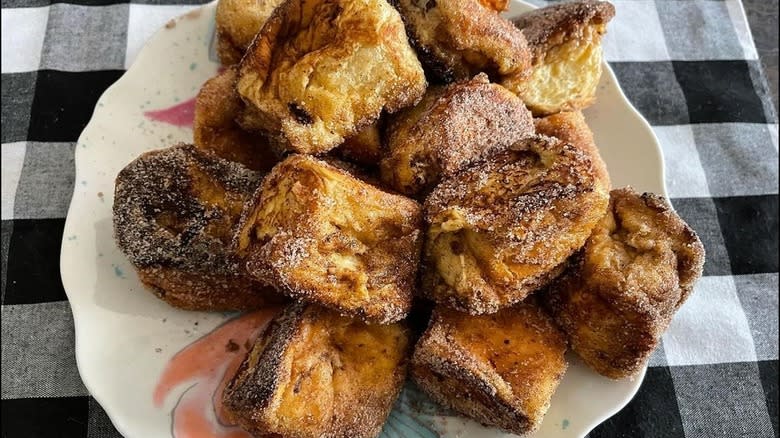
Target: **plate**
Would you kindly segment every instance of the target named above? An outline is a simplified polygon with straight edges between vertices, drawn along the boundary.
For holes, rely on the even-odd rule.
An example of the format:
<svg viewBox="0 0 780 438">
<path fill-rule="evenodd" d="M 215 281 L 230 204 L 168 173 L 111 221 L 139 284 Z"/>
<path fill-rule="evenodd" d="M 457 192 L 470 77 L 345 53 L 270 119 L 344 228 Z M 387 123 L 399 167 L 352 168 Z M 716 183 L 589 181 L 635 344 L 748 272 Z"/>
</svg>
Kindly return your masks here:
<svg viewBox="0 0 780 438">
<path fill-rule="evenodd" d="M 213 48 L 215 3 L 211 3 L 169 22 L 149 40 L 129 70 L 103 94 L 76 146 L 76 183 L 64 230 L 61 255 L 61 277 L 74 314 L 77 364 L 85 386 L 105 410 L 117 429 L 126 437 L 185 437 L 211 430 L 213 436 L 240 437 L 241 431 L 221 424 L 210 402 L 223 374 L 236 364 L 224 342 L 251 337 L 251 327 L 261 325 L 273 314 L 272 310 L 235 319 L 233 314 L 189 312 L 174 309 L 144 290 L 129 263 L 117 248 L 112 235 L 112 205 L 115 175 L 128 163 L 144 151 L 192 141 L 191 121 L 194 97 L 202 84 L 219 70 Z M 665 194 L 662 153 L 650 127 L 626 99 L 609 67 L 605 69 L 597 92 L 597 103 L 585 112 L 615 186 L 632 185 L 638 190 Z M 644 373 L 633 380 L 611 381 L 589 370 L 571 354 L 571 365 L 557 391 L 537 437 L 580 437 L 628 403 L 640 386 Z M 449 413 L 426 400 L 413 386 L 406 386 L 383 432 L 384 436 L 453 436 L 488 437 L 509 436 Z M 515 1 L 507 15 L 517 14 L 533 6 Z"/>
</svg>

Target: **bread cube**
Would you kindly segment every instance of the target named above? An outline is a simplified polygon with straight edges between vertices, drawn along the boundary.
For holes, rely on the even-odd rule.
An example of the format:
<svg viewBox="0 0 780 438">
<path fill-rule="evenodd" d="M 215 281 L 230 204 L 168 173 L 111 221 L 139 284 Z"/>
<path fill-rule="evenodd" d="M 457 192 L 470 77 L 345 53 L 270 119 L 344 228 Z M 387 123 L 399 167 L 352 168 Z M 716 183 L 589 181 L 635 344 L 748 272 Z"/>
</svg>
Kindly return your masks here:
<svg viewBox="0 0 780 438">
<path fill-rule="evenodd" d="M 258 279 L 273 285 L 295 299 L 321 304 L 343 313 L 379 323 L 390 323 L 404 318 L 410 309 L 421 247 L 421 207 L 414 201 L 399 195 L 391 194 L 353 176 L 341 167 L 310 156 L 292 155 L 272 169 L 243 213 L 237 243 L 240 253 L 247 258 L 247 270 Z"/>
<path fill-rule="evenodd" d="M 550 400 L 567 368 L 565 357 L 566 337 L 556 328 L 551 319 L 532 303 L 522 303 L 491 315 L 473 316 L 461 314 L 450 309 L 439 307 L 435 308 L 429 327 L 415 347 L 411 368 L 411 376 L 420 388 L 434 400 L 487 426 L 497 427 L 519 435 L 537 430 L 550 404 Z"/>
<path fill-rule="evenodd" d="M 592 163 L 582 151 L 555 138 L 538 136 L 517 143 L 508 149 L 445 180 L 431 192 L 425 201 L 425 219 L 428 224 L 421 291 L 432 300 L 470 314 L 492 313 L 518 302 L 547 283 L 561 272 L 566 259 L 582 246 L 605 211 L 608 203 L 608 192 L 598 184 Z"/>
<path fill-rule="evenodd" d="M 531 114 L 518 97 L 500 85 L 490 83 L 486 74 L 479 74 L 474 78 L 442 87 L 431 87 L 417 106 L 400 112 L 392 117 L 387 130 L 388 155 L 381 163 L 382 180 L 399 192 L 412 196 L 428 191 L 444 178 L 479 160 L 502 150 L 523 138 L 535 134 Z"/>
<path fill-rule="evenodd" d="M 633 376 L 643 368 L 675 313 L 692 291 L 694 283 L 701 276 L 704 260 L 704 248 L 696 234 L 671 208 L 664 198 L 646 193 L 641 195 L 628 188 L 612 190 L 608 213 L 600 221 L 580 254 L 575 257 L 570 268 L 552 284 L 546 294 L 546 303 L 558 324 L 568 335 L 572 349 L 580 355 L 586 364 L 602 375 L 615 379 Z"/>
<path fill-rule="evenodd" d="M 533 57 L 530 78 L 511 79 L 501 83 L 519 95 L 536 116 L 583 109 L 593 103 L 602 72 L 602 57 L 601 38 L 606 32 L 607 23 L 614 17 L 615 10 L 613 5 L 605 1 L 583 0 L 546 6 L 523 14 L 512 21 L 521 29 L 528 43 Z"/>
<path fill-rule="evenodd" d="M 427 85 L 421 65 L 408 42 L 401 17 L 385 0 L 288 0 L 278 7 L 257 36 L 241 62 L 237 88 L 243 99 L 257 110 L 265 130 L 285 149 L 299 153 L 320 154 L 329 151 L 377 120 L 383 110 L 392 113 L 417 102 L 421 97 Z"/>
<path fill-rule="evenodd" d="M 241 165 L 204 153 L 191 145 L 180 144 L 170 148 L 144 153 L 119 172 L 116 181 L 113 209 L 114 234 L 118 246 L 135 268 L 142 283 L 158 297 L 172 305 L 183 309 L 209 311 L 248 310 L 283 301 L 283 296 L 248 274 L 232 248 L 232 239 L 237 228 L 243 205 L 260 183 L 262 174 L 248 169 Z"/>
<path fill-rule="evenodd" d="M 523 34 L 513 24 L 499 15 L 495 9 L 505 6 L 505 1 L 475 0 L 391 0 L 403 17 L 409 36 L 430 79 L 435 82 L 446 83 L 468 79 L 481 72 L 485 72 L 499 84 L 504 80 L 519 81 L 527 77 L 530 70 L 531 55 Z"/>
<path fill-rule="evenodd" d="M 214 154 L 227 160 L 238 162 L 251 169 L 267 172 L 279 161 L 273 151 L 266 136 L 261 133 L 249 131 L 236 122 L 244 117 L 246 109 L 235 88 L 235 82 L 237 78 L 237 68 L 234 66 L 225 70 L 207 81 L 202 87 L 196 99 L 193 126 L 193 139 L 196 147 L 206 152 Z"/>
<path fill-rule="evenodd" d="M 273 321 L 254 345 L 223 393 L 224 404 L 232 420 L 257 436 L 312 437 L 346 437 L 353 438 L 378 436 L 405 381 L 410 342 L 408 330 L 402 324 L 382 325 L 369 325 L 318 306 L 297 304 L 290 306 Z"/>
</svg>

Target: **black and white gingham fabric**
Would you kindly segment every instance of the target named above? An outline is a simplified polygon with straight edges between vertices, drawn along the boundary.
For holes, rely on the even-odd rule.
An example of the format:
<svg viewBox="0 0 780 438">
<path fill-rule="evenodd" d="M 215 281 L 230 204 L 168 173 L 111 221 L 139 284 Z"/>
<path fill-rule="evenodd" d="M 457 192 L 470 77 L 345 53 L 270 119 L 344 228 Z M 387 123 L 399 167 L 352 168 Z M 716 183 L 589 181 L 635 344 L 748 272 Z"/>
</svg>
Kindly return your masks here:
<svg viewBox="0 0 780 438">
<path fill-rule="evenodd" d="M 683 306 L 653 357 L 641 391 L 625 409 L 592 432 L 590 437 L 778 437 L 778 125 L 740 1 L 736 0 L 612 0 L 618 10 L 605 42 L 605 53 L 628 97 L 653 126 L 665 153 L 668 188 L 676 209 L 701 236 L 708 256 L 704 274 L 690 300 Z M 74 356 L 72 315 L 59 277 L 59 254 L 64 220 L 74 184 L 74 145 L 102 92 L 122 75 L 149 36 L 171 18 L 198 6 L 198 0 L 72 0 L 2 0 L 2 437 L 118 437 L 102 408 L 90 397 L 78 376 Z"/>
</svg>

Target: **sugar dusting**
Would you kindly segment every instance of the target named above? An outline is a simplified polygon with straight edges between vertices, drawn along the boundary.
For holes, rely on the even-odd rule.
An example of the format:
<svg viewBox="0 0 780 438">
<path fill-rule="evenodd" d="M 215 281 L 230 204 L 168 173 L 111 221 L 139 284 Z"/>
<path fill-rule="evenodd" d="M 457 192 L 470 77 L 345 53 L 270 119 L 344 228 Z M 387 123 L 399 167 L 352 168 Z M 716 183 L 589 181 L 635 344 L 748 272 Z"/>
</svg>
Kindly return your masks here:
<svg viewBox="0 0 780 438">
<path fill-rule="evenodd" d="M 113 208 L 115 236 L 119 247 L 136 267 L 146 267 L 154 265 L 171 265 L 186 270 L 228 274 L 237 274 L 239 264 L 229 255 L 228 241 L 216 231 L 216 227 L 227 228 L 221 234 L 231 234 L 230 229 L 238 219 L 220 207 L 201 200 L 194 191 L 198 189 L 198 183 L 193 176 L 192 169 L 206 175 L 212 183 L 223 188 L 227 196 L 245 200 L 259 183 L 261 175 L 238 164 L 207 156 L 188 145 L 178 145 L 167 149 L 146 153 L 125 167 L 117 176 L 115 200 Z M 170 216 L 175 226 L 165 226 L 160 219 Z"/>
</svg>

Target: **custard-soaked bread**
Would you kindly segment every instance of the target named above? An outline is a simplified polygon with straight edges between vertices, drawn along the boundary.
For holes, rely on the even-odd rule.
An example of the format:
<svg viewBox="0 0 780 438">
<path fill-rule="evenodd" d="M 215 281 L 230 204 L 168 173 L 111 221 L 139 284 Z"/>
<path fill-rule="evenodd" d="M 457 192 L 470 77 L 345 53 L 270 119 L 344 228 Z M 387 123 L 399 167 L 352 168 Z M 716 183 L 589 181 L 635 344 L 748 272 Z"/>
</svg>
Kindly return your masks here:
<svg viewBox="0 0 780 438">
<path fill-rule="evenodd" d="M 492 315 L 472 316 L 441 307 L 435 309 L 429 327 L 417 344 L 412 358 L 411 375 L 419 387 L 436 401 L 480 422 L 484 425 L 498 427 L 517 434 L 524 434 L 537 430 L 550 404 L 550 400 L 567 368 L 564 356 L 566 345 L 565 336 L 556 328 L 551 319 L 532 303 L 522 303 Z"/>
<path fill-rule="evenodd" d="M 374 167 L 378 165 L 384 154 L 384 150 L 382 136 L 382 132 L 385 120 L 380 118 L 378 121 L 362 129 L 356 134 L 346 139 L 344 143 L 336 149 L 337 154 L 349 161 L 365 166 Z"/>
<path fill-rule="evenodd" d="M 422 239 L 420 206 L 414 201 L 399 195 L 390 194 L 352 176 L 341 166 L 336 166 L 310 156 L 292 155 L 273 169 L 244 211 L 237 241 L 239 250 L 247 257 L 247 267 L 250 273 L 296 299 L 320 304 L 371 322 L 388 323 L 403 319 L 410 310 Z"/>
<path fill-rule="evenodd" d="M 608 202 L 608 192 L 598 184 L 592 164 L 586 155 L 577 148 L 550 137 L 538 136 L 521 141 L 507 150 L 463 171 L 444 181 L 432 191 L 425 202 L 425 219 L 429 226 L 425 245 L 422 292 L 434 301 L 471 314 L 492 313 L 520 301 L 561 272 L 564 261 L 584 244 L 598 220 L 604 215 Z"/>
<path fill-rule="evenodd" d="M 546 294 L 547 304 L 559 325 L 568 335 L 572 347 L 589 366 L 601 374 L 616 379 L 634 375 L 642 369 L 670 322 L 675 312 L 690 294 L 696 281 L 701 276 L 704 260 L 704 248 L 694 231 L 674 212 L 663 198 L 650 194 L 639 195 L 629 187 L 612 191 L 608 212 L 596 227 L 581 253 L 576 256 L 567 272 L 553 283 Z"/>
<path fill-rule="evenodd" d="M 579 110 L 572 112 L 563 112 L 536 119 L 534 121 L 537 134 L 544 135 L 557 138 L 576 147 L 586 153 L 592 162 L 598 180 L 606 190 L 611 190 L 611 185 L 610 178 L 605 164 L 594 141 L 593 133 L 588 126 L 583 115 Z"/>
<path fill-rule="evenodd" d="M 113 209 L 114 232 L 118 246 L 137 270 L 140 280 L 160 298 L 174 306 L 186 309 L 212 311 L 253 309 L 281 301 L 281 295 L 249 276 L 230 249 L 232 240 L 244 203 L 260 183 L 261 175 L 242 166 L 204 153 L 189 145 L 180 144 L 167 149 L 145 153 L 126 166 L 117 176 Z"/>
<path fill-rule="evenodd" d="M 314 305 L 295 304 L 288 307 L 282 315 L 272 322 L 255 344 L 224 392 L 224 405 L 241 426 L 257 436 L 312 437 L 336 437 L 353 438 L 378 436 L 405 381 L 410 342 L 408 329 L 400 323 L 389 325 L 369 325 Z"/>
<path fill-rule="evenodd" d="M 510 22 L 501 17 L 493 8 L 501 6 L 501 0 L 490 6 L 491 1 L 467 0 L 390 0 L 401 13 L 410 38 L 430 78 L 435 81 L 448 82 L 468 79 L 481 72 L 487 72 L 496 83 L 506 80 L 518 82 L 527 77 L 531 63 L 531 54 L 523 34 Z"/>
<path fill-rule="evenodd" d="M 256 35 L 273 12 L 284 0 L 219 0 L 216 12 L 217 53 L 223 65 L 232 65 L 238 63 Z"/>
<path fill-rule="evenodd" d="M 443 87 L 431 87 L 418 105 L 399 113 L 392 118 L 387 131 L 388 155 L 381 163 L 382 180 L 401 193 L 412 195 L 427 191 L 437 184 L 441 178 L 449 176 L 478 160 L 502 150 L 523 138 L 535 134 L 531 114 L 518 97 L 500 85 L 490 83 L 486 74 L 479 74 L 475 78 Z"/>
<path fill-rule="evenodd" d="M 551 114 L 561 111 L 570 111 L 584 108 L 593 102 L 602 71 L 602 56 L 601 39 L 606 30 L 607 23 L 613 18 L 615 11 L 613 5 L 605 1 L 584 0 L 545 7 L 523 14 L 513 21 L 521 29 L 533 54 L 533 68 L 529 79 L 518 81 L 508 81 L 503 84 L 518 94 L 535 115 Z"/>
<path fill-rule="evenodd" d="M 271 149 L 265 136 L 256 132 L 250 132 L 241 127 L 236 121 L 245 111 L 245 106 L 235 88 L 235 82 L 237 78 L 237 67 L 230 67 L 206 82 L 201 89 L 196 99 L 193 129 L 194 145 L 202 150 L 213 153 L 225 159 L 238 162 L 254 170 L 269 171 L 278 160 Z"/>
<path fill-rule="evenodd" d="M 288 0 L 276 10 L 248 50 L 240 65 L 238 89 L 243 99 L 257 109 L 265 130 L 275 135 L 275 139 L 283 147 L 296 152 L 315 154 L 327 152 L 378 119 L 383 109 L 391 113 L 416 103 L 425 91 L 426 83 L 423 70 L 408 42 L 400 16 L 385 0 Z"/>
</svg>

